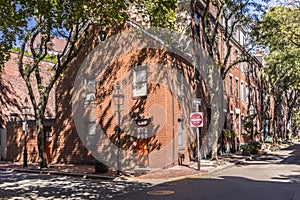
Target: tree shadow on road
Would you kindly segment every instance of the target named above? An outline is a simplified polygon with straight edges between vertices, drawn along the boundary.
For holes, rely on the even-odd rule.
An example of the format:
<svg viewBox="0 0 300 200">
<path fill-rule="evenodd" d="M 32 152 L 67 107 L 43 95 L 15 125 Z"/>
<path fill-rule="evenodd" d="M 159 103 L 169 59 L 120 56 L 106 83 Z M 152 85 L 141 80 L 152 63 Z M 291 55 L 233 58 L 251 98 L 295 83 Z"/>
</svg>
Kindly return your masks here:
<svg viewBox="0 0 300 200">
<path fill-rule="evenodd" d="M 29 174 L 6 172 L 1 172 L 0 189 L 0 199 L 4 198 L 12 199 L 10 198 L 38 199 L 107 199 L 123 194 L 123 193 L 134 192 L 138 190 L 144 189 L 150 186 L 150 184 L 142 183 L 138 183 L 118 181 L 112 181 L 96 179 L 82 179 L 73 177 L 59 176 L 54 176 L 34 174 Z"/>
</svg>

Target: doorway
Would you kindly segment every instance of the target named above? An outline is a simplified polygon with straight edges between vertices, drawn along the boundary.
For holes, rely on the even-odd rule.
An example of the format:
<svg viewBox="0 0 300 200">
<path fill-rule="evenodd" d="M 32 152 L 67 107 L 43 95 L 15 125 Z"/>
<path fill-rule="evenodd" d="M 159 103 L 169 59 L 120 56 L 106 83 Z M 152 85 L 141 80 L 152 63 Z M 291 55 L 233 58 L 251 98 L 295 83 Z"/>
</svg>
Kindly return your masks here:
<svg viewBox="0 0 300 200">
<path fill-rule="evenodd" d="M 149 166 L 149 154 L 148 139 L 137 139 L 136 144 L 136 161 L 137 166 L 141 167 L 145 167 Z"/>
<path fill-rule="evenodd" d="M 52 139 L 52 127 L 50 126 L 46 126 L 45 129 L 45 143 L 46 157 L 47 163 L 51 163 L 52 161 L 52 146 L 53 148 Z"/>
</svg>

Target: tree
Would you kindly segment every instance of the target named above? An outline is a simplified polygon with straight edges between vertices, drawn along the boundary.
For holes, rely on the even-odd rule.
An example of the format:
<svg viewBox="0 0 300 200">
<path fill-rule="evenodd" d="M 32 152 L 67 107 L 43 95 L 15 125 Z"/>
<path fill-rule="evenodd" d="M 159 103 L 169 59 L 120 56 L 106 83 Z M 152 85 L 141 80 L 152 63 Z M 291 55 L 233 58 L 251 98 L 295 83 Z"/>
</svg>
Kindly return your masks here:
<svg viewBox="0 0 300 200">
<path fill-rule="evenodd" d="M 1 70 L 3 65 L 9 58 L 9 52 L 15 45 L 20 47 L 19 59 L 17 64 L 21 75 L 25 81 L 34 111 L 38 138 L 38 149 L 40 161 L 40 167 L 47 167 L 44 140 L 44 124 L 45 110 L 48 100 L 50 92 L 56 82 L 66 69 L 70 63 L 78 54 L 90 35 L 90 30 L 93 25 L 99 26 L 106 29 L 114 29 L 122 25 L 128 18 L 128 9 L 136 5 L 138 11 L 152 26 L 156 26 L 174 28 L 175 24 L 175 15 L 176 1 L 136 0 L 121 1 L 105 0 L 94 0 L 72 1 L 50 0 L 44 1 L 28 0 L 24 1 L 20 0 L 9 0 L 0 5 L 1 16 L 0 25 L 1 42 L 0 57 Z M 40 62 L 50 54 L 52 44 L 50 40 L 54 37 L 66 39 L 66 44 L 61 54 L 56 55 L 57 61 L 52 70 L 52 76 L 47 83 L 41 76 L 41 67 Z M 32 53 L 32 63 L 25 63 L 23 58 L 27 50 Z M 28 44 L 30 49 L 25 49 Z M 38 93 L 35 93 L 35 88 L 37 88 Z M 37 45 L 37 38 L 40 38 Z"/>
<path fill-rule="evenodd" d="M 199 40 L 199 42 L 204 50 L 206 50 L 210 58 L 216 63 L 218 72 L 223 81 L 230 70 L 230 69 L 240 63 L 246 62 L 250 63 L 252 62 L 250 53 L 251 49 L 250 43 L 241 42 L 241 52 L 235 56 L 235 60 L 230 61 L 231 54 L 234 53 L 232 44 L 234 40 L 238 41 L 237 34 L 238 31 L 244 32 L 245 39 L 255 24 L 259 14 L 266 9 L 266 4 L 268 0 L 262 1 L 265 3 L 258 3 L 254 0 L 204 0 L 202 1 L 192 0 L 192 13 L 194 17 L 194 27 L 195 31 L 193 33 L 194 37 Z M 221 132 L 220 128 L 213 131 L 211 140 L 212 142 L 212 159 L 217 159 L 218 138 L 219 138 Z M 223 111 L 219 112 L 214 112 L 212 118 L 214 118 L 211 123 L 218 124 L 221 118 L 219 113 L 223 113 Z M 214 80 L 213 76 L 216 72 L 212 66 L 207 66 L 209 79 Z M 215 88 L 215 94 L 210 94 L 212 100 L 221 89 L 215 85 L 210 85 L 211 88 Z M 220 44 L 223 43 L 223 50 L 220 49 Z M 196 63 L 200 63 L 199 59 Z M 216 84 L 212 80 L 211 83 Z M 213 105 L 218 107 L 221 105 Z"/>
<path fill-rule="evenodd" d="M 274 98 L 274 115 L 273 126 L 275 135 L 273 136 L 277 137 L 277 130 L 280 128 L 279 119 L 282 119 L 281 112 L 282 105 L 285 99 L 288 110 L 286 113 L 286 122 L 291 119 L 293 110 L 297 102 L 297 98 L 299 94 L 300 66 L 300 47 L 299 49 L 300 41 L 300 7 L 295 3 L 287 3 L 287 4 L 271 8 L 263 15 L 262 20 L 258 22 L 256 27 L 253 31 L 252 35 L 257 44 L 265 48 L 269 53 L 266 59 L 266 65 L 264 68 L 264 73 L 266 73 L 269 78 L 271 88 L 271 92 Z M 284 125 L 284 131 L 285 133 L 287 123 L 282 122 Z M 294 110 L 297 114 L 299 111 Z"/>
</svg>

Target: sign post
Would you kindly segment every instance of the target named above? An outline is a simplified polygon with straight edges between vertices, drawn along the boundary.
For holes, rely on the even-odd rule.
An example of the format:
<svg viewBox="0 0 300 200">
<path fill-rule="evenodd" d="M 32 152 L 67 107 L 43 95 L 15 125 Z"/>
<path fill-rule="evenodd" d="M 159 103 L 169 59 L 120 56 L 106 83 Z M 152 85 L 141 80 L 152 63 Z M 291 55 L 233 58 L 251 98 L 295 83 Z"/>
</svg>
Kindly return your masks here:
<svg viewBox="0 0 300 200">
<path fill-rule="evenodd" d="M 198 166 L 198 170 L 200 170 L 200 156 L 201 158 L 200 151 L 200 140 L 199 127 L 203 127 L 203 113 L 201 112 L 194 112 L 190 114 L 190 121 L 191 127 L 196 127 L 197 146 L 197 156 Z"/>
</svg>

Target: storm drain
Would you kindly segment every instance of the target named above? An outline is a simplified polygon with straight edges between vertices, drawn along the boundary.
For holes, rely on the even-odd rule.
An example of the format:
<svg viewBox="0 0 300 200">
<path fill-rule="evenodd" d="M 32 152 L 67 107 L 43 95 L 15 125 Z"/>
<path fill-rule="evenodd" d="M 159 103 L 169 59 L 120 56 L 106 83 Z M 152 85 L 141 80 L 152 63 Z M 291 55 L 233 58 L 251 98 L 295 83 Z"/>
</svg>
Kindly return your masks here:
<svg viewBox="0 0 300 200">
<path fill-rule="evenodd" d="M 153 191 L 148 191 L 147 194 L 152 195 L 169 195 L 174 193 L 174 191 L 170 190 L 151 190 Z"/>
</svg>

